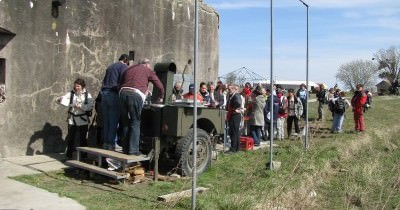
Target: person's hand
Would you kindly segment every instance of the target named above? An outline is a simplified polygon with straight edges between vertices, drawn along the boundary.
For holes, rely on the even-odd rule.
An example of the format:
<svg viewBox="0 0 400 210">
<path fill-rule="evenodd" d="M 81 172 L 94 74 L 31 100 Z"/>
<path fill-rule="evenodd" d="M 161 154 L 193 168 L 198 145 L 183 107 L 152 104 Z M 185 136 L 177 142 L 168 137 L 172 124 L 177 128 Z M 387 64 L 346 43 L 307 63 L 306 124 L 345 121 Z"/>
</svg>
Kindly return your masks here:
<svg viewBox="0 0 400 210">
<path fill-rule="evenodd" d="M 82 105 L 80 104 L 82 103 L 76 103 L 72 106 L 74 106 L 74 108 L 80 109 Z"/>
<path fill-rule="evenodd" d="M 163 104 L 163 98 L 158 98 L 157 102 L 161 104 L 162 102 Z"/>
<path fill-rule="evenodd" d="M 152 96 L 152 92 L 150 90 L 146 90 L 145 95 L 148 96 Z"/>
</svg>

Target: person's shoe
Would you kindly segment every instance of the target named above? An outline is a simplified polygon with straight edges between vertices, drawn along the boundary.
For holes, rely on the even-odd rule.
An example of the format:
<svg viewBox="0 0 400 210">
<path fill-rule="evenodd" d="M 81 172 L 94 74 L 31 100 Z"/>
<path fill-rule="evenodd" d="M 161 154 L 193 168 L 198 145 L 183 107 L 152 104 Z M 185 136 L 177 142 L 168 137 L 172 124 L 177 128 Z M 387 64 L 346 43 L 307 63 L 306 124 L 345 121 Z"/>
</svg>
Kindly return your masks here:
<svg viewBox="0 0 400 210">
<path fill-rule="evenodd" d="M 258 144 L 254 144 L 255 147 L 259 147 L 260 146 L 259 142 Z"/>
<path fill-rule="evenodd" d="M 118 152 L 122 152 L 122 150 L 123 148 L 117 144 L 115 144 L 114 150 Z"/>
</svg>

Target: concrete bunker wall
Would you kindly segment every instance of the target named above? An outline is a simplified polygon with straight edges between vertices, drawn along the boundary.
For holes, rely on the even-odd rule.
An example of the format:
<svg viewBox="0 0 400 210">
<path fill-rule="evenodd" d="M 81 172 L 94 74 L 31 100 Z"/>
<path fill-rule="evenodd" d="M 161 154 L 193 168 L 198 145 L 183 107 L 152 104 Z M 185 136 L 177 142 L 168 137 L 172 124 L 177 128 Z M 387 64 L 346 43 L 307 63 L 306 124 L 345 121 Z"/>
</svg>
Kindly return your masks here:
<svg viewBox="0 0 400 210">
<path fill-rule="evenodd" d="M 189 58 L 193 60 L 194 1 L 184 0 L 120 0 L 116 1 L 102 0 L 68 0 L 58 8 L 60 13 L 56 19 L 51 16 L 52 0 L 1 0 L 0 5 L 0 26 L 17 34 L 0 52 L 0 58 L 4 59 L 6 64 L 6 75 L 5 82 L 6 100 L 0 104 L 0 157 L 41 154 L 64 151 L 66 130 L 66 110 L 55 103 L 55 98 L 66 93 L 71 89 L 73 81 L 78 77 L 84 78 L 87 84 L 87 88 L 92 95 L 96 96 L 107 66 L 117 60 L 120 54 L 135 50 L 135 62 L 144 57 L 150 58 L 153 63 L 174 61 L 177 66 L 177 73 L 181 73 Z M 199 34 L 199 76 L 201 81 L 212 81 L 216 79 L 218 72 L 218 38 L 219 16 L 214 10 L 205 4 L 201 4 Z M 192 66 L 187 73 L 192 73 Z"/>
</svg>

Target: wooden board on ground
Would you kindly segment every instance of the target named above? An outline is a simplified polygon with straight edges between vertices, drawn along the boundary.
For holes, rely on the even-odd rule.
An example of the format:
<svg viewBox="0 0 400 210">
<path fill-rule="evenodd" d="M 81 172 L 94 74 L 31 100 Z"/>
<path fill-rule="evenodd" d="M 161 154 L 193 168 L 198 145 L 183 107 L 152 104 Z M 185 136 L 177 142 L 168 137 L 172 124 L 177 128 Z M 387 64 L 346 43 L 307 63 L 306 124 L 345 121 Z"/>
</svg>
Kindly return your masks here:
<svg viewBox="0 0 400 210">
<path fill-rule="evenodd" d="M 179 192 L 169 194 L 160 196 L 158 198 L 159 201 L 166 202 L 171 202 L 179 200 L 183 198 L 190 197 L 192 196 L 192 190 L 190 189 L 191 190 L 187 190 Z M 208 188 L 201 187 L 199 187 L 195 189 L 197 193 L 202 193 L 208 190 Z"/>
</svg>

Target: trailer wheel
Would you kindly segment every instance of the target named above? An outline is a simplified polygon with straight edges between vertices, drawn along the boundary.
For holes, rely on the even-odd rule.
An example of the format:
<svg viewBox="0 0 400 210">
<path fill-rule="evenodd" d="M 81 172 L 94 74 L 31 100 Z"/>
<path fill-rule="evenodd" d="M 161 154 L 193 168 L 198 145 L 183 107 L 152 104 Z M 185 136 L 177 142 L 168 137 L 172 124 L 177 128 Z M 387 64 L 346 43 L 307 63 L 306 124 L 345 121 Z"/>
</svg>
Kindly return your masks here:
<svg viewBox="0 0 400 210">
<path fill-rule="evenodd" d="M 193 140 L 193 129 L 190 129 L 187 135 L 178 140 L 176 151 L 177 157 L 180 162 L 181 167 L 183 175 L 192 176 L 193 164 L 193 144 L 192 146 Z M 206 170 L 207 170 L 211 163 L 211 153 L 212 155 L 211 141 L 210 137 L 207 132 L 201 129 L 197 129 L 197 165 L 197 174 L 200 174 Z"/>
</svg>

